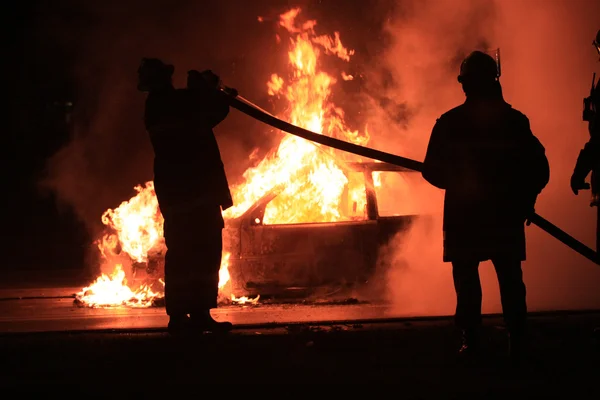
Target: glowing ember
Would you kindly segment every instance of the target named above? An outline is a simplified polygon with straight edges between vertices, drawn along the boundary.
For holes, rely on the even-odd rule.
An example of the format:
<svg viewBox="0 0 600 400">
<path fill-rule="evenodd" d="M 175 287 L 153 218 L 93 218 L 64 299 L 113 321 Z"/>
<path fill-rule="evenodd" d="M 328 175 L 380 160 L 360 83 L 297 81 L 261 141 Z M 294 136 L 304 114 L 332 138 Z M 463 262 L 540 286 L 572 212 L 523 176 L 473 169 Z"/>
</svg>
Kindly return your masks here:
<svg viewBox="0 0 600 400">
<path fill-rule="evenodd" d="M 224 219 L 237 218 L 258 200 L 276 187 L 281 187 L 283 191 L 268 204 L 263 219 L 263 224 L 313 222 L 329 222 L 351 220 L 363 211 L 366 203 L 364 189 L 343 169 L 343 161 L 349 161 L 348 155 L 337 153 L 295 136 L 285 135 L 276 149 L 255 166 L 244 173 L 244 183 L 231 189 L 235 205 L 224 213 Z M 331 102 L 330 97 L 337 79 L 321 70 L 320 58 L 323 53 L 335 56 L 344 61 L 349 61 L 354 52 L 344 47 L 337 32 L 332 36 L 315 34 L 316 21 L 296 22 L 301 9 L 295 8 L 280 16 L 280 25 L 290 34 L 288 54 L 291 70 L 286 78 L 274 73 L 267 85 L 267 94 L 287 102 L 286 112 L 280 118 L 312 131 L 363 145 L 369 141 L 368 134 L 348 129 L 344 120 L 344 111 Z M 136 186 L 137 195 L 114 209 L 107 210 L 101 218 L 109 231 L 97 244 L 107 266 L 115 265 L 112 276 L 103 275 L 78 295 L 78 300 L 85 305 L 102 306 L 125 305 L 139 307 L 150 306 L 158 295 L 145 285 L 134 291 L 128 287 L 122 263 L 148 263 L 150 256 L 164 254 L 163 224 L 152 182 L 147 182 L 144 187 Z M 219 297 L 229 299 L 236 304 L 256 304 L 260 298 L 237 297 L 228 292 L 230 254 L 225 248 L 219 275 Z M 343 195 L 346 191 L 355 204 L 351 211 L 341 207 Z M 344 80 L 352 80 L 352 76 L 342 72 L 339 76 Z M 276 42 L 280 43 L 281 39 L 278 34 Z"/>
<path fill-rule="evenodd" d="M 248 304 L 257 305 L 260 298 L 260 295 L 253 299 L 249 298 L 245 296 L 239 297 L 239 298 L 232 294 L 231 297 L 232 302 L 238 304 L 243 305 Z"/>
</svg>

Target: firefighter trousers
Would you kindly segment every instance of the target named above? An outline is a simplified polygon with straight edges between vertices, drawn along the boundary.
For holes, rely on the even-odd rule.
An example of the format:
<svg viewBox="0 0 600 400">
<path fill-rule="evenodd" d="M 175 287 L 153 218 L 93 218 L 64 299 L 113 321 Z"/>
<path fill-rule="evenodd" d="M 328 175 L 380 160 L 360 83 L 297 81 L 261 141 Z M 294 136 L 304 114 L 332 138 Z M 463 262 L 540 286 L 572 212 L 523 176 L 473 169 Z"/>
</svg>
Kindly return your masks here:
<svg viewBox="0 0 600 400">
<path fill-rule="evenodd" d="M 203 313 L 217 306 L 219 275 L 222 253 L 222 232 L 224 225 L 220 207 L 212 207 L 203 206 L 184 212 L 163 214 L 164 220 L 164 236 L 167 249 L 165 257 L 165 293 L 166 313 L 171 316 L 180 316 L 188 314 Z"/>
<path fill-rule="evenodd" d="M 493 258 L 492 262 L 496 272 L 499 284 L 502 308 L 504 319 L 509 332 L 516 334 L 522 333 L 525 328 L 527 314 L 526 297 L 526 288 L 523 281 L 521 263 L 520 259 L 506 258 Z M 479 273 L 479 261 L 453 261 L 452 266 L 453 277 L 457 300 L 455 322 L 458 328 L 464 330 L 477 330 L 481 324 L 482 292 Z"/>
</svg>

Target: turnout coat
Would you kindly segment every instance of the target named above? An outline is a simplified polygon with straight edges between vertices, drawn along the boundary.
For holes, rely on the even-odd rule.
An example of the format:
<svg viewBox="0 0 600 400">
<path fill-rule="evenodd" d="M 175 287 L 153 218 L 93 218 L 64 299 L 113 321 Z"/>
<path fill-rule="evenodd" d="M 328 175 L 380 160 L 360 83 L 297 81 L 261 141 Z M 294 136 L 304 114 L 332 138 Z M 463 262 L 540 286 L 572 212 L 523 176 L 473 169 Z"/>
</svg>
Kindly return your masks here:
<svg viewBox="0 0 600 400">
<path fill-rule="evenodd" d="M 483 261 L 494 258 L 526 259 L 524 226 L 527 215 L 532 212 L 537 196 L 549 181 L 549 167 L 544 148 L 540 142 L 533 134 L 527 117 L 513 108 L 501 98 L 489 99 L 467 99 L 465 103 L 445 113 L 437 120 L 431 135 L 424 163 L 423 176 L 428 182 L 445 191 L 444 214 L 444 261 L 472 260 Z"/>
</svg>

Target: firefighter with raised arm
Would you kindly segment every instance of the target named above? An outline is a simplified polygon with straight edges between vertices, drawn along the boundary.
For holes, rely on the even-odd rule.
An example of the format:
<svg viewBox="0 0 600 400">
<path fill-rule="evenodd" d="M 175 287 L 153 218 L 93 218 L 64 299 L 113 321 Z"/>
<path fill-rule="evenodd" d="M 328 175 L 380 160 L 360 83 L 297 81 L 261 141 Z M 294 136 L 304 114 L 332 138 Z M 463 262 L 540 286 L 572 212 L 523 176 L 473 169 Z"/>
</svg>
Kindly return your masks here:
<svg viewBox="0 0 600 400">
<path fill-rule="evenodd" d="M 191 89 L 174 89 L 172 82 L 173 66 L 156 59 L 143 59 L 138 71 L 138 90 L 148 93 L 145 105 L 144 121 L 154 150 L 154 185 L 161 212 L 164 218 L 164 237 L 167 250 L 165 257 L 165 293 L 166 311 L 170 318 L 168 328 L 170 333 L 179 333 L 192 331 L 227 331 L 233 326 L 228 322 L 216 322 L 211 315 L 209 310 L 217 306 L 219 271 L 222 254 L 222 230 L 224 226 L 222 211 L 232 205 L 231 197 L 218 145 L 212 129 L 228 115 L 229 106 L 218 90 L 218 76 L 209 72 L 203 73 L 203 84 Z"/>
<path fill-rule="evenodd" d="M 523 280 L 521 263 L 526 259 L 525 224 L 527 217 L 533 213 L 537 197 L 549 180 L 549 167 L 544 148 L 531 131 L 528 118 L 505 102 L 499 80 L 499 66 L 494 58 L 484 52 L 474 51 L 462 62 L 458 79 L 466 96 L 464 103 L 442 115 L 433 128 L 423 166 L 423 176 L 428 182 L 445 191 L 444 218 L 444 262 L 452 262 L 452 271 L 457 300 L 455 322 L 462 333 L 462 346 L 459 353 L 466 356 L 477 354 L 481 321 L 482 292 L 478 268 L 481 261 L 492 260 L 498 278 L 504 317 L 510 336 L 510 355 L 517 359 L 521 356 L 526 332 L 526 288 Z"/>
<path fill-rule="evenodd" d="M 595 83 L 595 73 L 590 94 L 590 96 L 584 99 L 584 103 L 583 120 L 588 122 L 588 129 L 590 134 L 590 138 L 581 151 L 577 160 L 571 179 L 570 184 L 571 188 L 576 196 L 580 190 L 590 189 L 590 184 L 585 181 L 588 176 L 591 172 L 591 192 L 592 196 L 590 205 L 593 207 L 599 207 L 600 195 L 600 95 L 600 83 Z M 600 252 L 600 213 L 597 217 L 596 244 L 596 252 Z M 600 56 L 600 30 L 599 30 L 593 43 Z"/>
</svg>

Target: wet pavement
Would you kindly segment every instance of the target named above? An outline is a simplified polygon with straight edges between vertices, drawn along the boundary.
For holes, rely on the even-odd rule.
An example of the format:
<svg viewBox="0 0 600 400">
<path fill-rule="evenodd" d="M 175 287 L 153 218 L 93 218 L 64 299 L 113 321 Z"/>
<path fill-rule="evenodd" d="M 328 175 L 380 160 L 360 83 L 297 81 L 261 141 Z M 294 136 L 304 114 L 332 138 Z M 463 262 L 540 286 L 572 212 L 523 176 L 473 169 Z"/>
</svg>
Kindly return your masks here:
<svg viewBox="0 0 600 400">
<path fill-rule="evenodd" d="M 164 307 L 136 308 L 117 307 L 108 309 L 80 307 L 74 303 L 74 294 L 81 289 L 73 288 L 34 288 L 11 290 L 0 290 L 0 333 L 41 332 L 122 329 L 120 330 L 143 329 L 165 329 L 168 322 Z M 294 323 L 313 323 L 376 320 L 385 320 L 406 316 L 395 313 L 393 309 L 383 304 L 364 304 L 350 298 L 346 300 L 305 304 L 298 303 L 272 304 L 260 302 L 256 305 L 238 305 L 222 306 L 212 311 L 214 318 L 221 321 L 229 321 L 238 327 L 265 326 Z"/>
<path fill-rule="evenodd" d="M 80 308 L 74 305 L 72 298 L 56 298 L 54 299 L 40 299 L 0 301 L 0 332 L 45 332 L 49 331 L 115 329 L 165 328 L 168 322 L 164 307 L 141 309 L 129 309 L 125 308 L 103 309 Z M 390 318 L 388 307 L 381 305 L 367 305 L 363 304 L 345 305 L 301 305 L 283 304 L 285 305 L 229 306 L 221 307 L 211 312 L 216 320 L 229 321 L 236 325 L 249 326 L 309 322 L 322 322 Z"/>
</svg>

